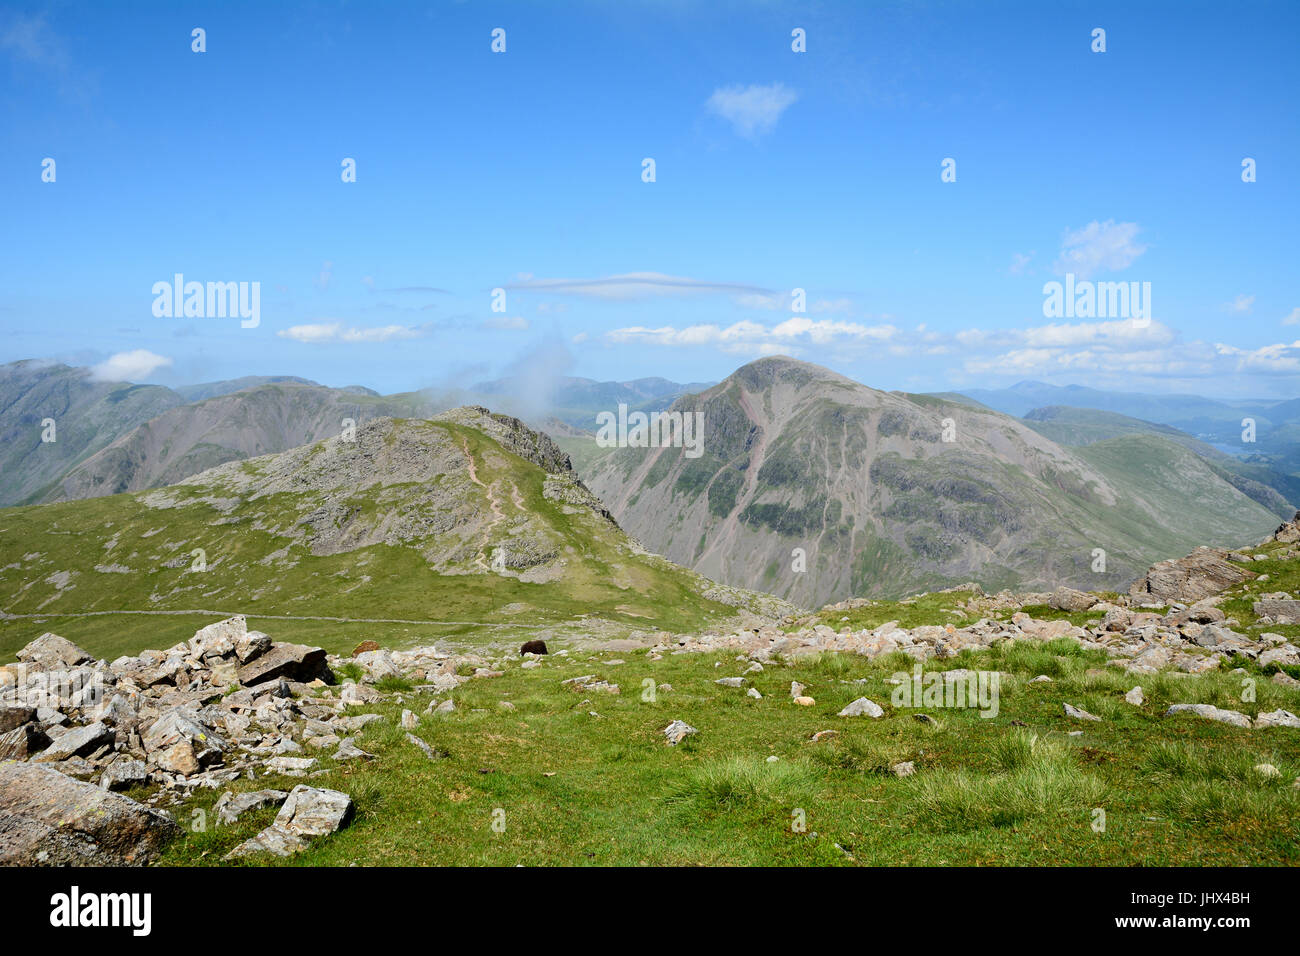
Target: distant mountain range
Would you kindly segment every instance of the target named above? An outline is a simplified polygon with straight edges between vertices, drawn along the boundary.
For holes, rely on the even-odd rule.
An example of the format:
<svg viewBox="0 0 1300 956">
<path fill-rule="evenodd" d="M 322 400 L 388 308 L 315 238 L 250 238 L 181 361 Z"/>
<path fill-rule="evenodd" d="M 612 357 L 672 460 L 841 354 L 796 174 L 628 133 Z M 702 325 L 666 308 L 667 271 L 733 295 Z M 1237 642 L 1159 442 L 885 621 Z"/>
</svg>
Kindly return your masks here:
<svg viewBox="0 0 1300 956">
<path fill-rule="evenodd" d="M 625 403 L 647 411 L 667 408 L 678 396 L 706 385 L 683 385 L 657 378 L 615 383 L 568 377 L 538 386 L 524 376 L 485 382 L 468 390 L 415 392 L 384 396 L 359 384 L 335 389 L 297 376 L 254 376 L 173 388 L 96 381 L 89 369 L 26 360 L 0 366 L 0 506 L 91 497 L 164 486 L 221 463 L 281 451 L 340 434 L 348 418 L 357 424 L 379 417 L 424 418 L 458 405 L 479 404 L 522 416 L 533 425 L 561 433 L 594 429 L 597 412 Z M 54 442 L 42 442 L 42 421 L 55 420 Z"/>
<path fill-rule="evenodd" d="M 1300 402 L 1219 402 L 1194 396 L 1150 396 L 1024 383 L 1011 389 L 925 395 L 882 392 L 814 365 L 778 357 L 751 363 L 716 385 L 649 378 L 626 382 L 511 376 L 453 393 L 415 392 L 384 396 L 362 386 L 332 388 L 295 376 L 252 377 L 174 388 L 97 381 L 89 370 L 29 360 L 0 366 L 0 506 L 85 499 L 171 486 L 208 469 L 340 437 L 349 421 L 359 428 L 376 419 L 427 419 L 464 402 L 515 412 L 529 406 L 528 423 L 550 435 L 623 526 L 649 548 L 727 584 L 765 590 L 808 606 L 858 594 L 894 595 L 976 579 L 987 587 L 1062 583 L 1122 587 L 1149 563 L 1202 543 L 1235 544 L 1256 539 L 1300 502 L 1300 444 L 1288 443 L 1293 431 L 1300 437 Z M 598 414 L 621 406 L 630 412 L 700 411 L 706 424 L 701 457 L 688 457 L 681 448 L 606 448 L 593 439 Z M 1257 417 L 1260 452 L 1227 454 L 1215 437 L 1240 437 L 1241 417 Z M 1195 434 L 1162 419 L 1216 423 L 1213 435 Z M 1092 571 L 1094 548 L 1107 551 L 1106 571 Z M 55 441 L 41 439 L 52 419 Z"/>
</svg>

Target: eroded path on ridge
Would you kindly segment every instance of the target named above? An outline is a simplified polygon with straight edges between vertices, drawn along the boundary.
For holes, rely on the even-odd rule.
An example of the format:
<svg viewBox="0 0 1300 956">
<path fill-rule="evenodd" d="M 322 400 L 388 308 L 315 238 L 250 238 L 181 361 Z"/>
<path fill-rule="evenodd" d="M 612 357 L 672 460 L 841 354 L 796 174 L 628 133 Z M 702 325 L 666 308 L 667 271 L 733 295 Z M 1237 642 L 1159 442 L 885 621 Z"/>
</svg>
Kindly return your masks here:
<svg viewBox="0 0 1300 956">
<path fill-rule="evenodd" d="M 494 480 L 490 485 L 483 482 L 478 476 L 475 459 L 469 449 L 467 440 L 461 435 L 460 443 L 468 464 L 467 470 L 470 481 L 485 490 L 492 516 L 484 530 L 484 544 L 475 559 L 475 564 L 486 572 L 492 573 L 487 558 L 492 546 L 492 531 L 505 517 L 500 500 L 495 489 L 498 482 Z M 520 504 L 516 490 L 516 505 Z"/>
</svg>

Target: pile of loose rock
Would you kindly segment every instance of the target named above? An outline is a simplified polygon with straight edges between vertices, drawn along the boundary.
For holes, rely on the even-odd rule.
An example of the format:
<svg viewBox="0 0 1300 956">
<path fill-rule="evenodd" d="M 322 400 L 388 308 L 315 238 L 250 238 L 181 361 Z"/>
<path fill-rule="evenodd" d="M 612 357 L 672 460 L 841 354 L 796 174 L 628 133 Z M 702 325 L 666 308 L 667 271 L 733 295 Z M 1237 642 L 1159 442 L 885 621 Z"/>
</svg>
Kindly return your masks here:
<svg viewBox="0 0 1300 956">
<path fill-rule="evenodd" d="M 498 676 L 476 655 L 447 655 L 430 646 L 401 651 L 364 650 L 351 659 L 361 671 L 360 681 L 335 685 L 332 670 L 344 662 L 317 647 L 275 642 L 237 616 L 202 628 L 188 641 L 164 651 L 151 650 L 105 663 L 59 635 L 45 633 L 18 652 L 18 662 L 0 669 L 0 863 L 83 862 L 113 864 L 147 862 L 178 830 L 167 815 L 152 808 L 175 804 L 197 787 L 219 788 L 241 777 L 254 780 L 264 775 L 311 777 L 327 771 L 321 762 L 371 759 L 352 737 L 379 714 L 349 713 L 349 706 L 376 703 L 385 696 L 372 685 L 392 676 L 411 683 L 419 690 L 445 696 L 470 676 Z M 304 846 L 303 837 L 323 830 L 322 818 L 343 826 L 353 811 L 346 795 L 301 786 L 292 793 L 258 790 L 258 796 L 226 794 L 218 804 L 219 822 L 231 822 L 251 807 L 284 804 L 276 824 L 235 852 L 291 852 Z M 146 784 L 159 785 L 146 806 L 115 792 Z M 451 698 L 429 705 L 433 713 L 453 709 Z M 105 819 L 119 821 L 106 830 Z M 411 714 L 408 730 L 419 721 Z"/>
<path fill-rule="evenodd" d="M 1022 610 L 1014 610 L 1008 621 L 986 617 L 962 627 L 951 623 L 902 628 L 895 620 L 870 629 L 838 630 L 821 623 L 791 633 L 771 626 L 727 634 L 676 637 L 653 646 L 651 654 L 733 652 L 761 662 L 777 657 L 792 659 L 828 652 L 856 653 L 872 658 L 898 651 L 920 661 L 953 658 L 964 650 L 980 650 L 1006 640 L 1047 641 L 1066 638 L 1084 648 L 1105 651 L 1111 666 L 1135 676 L 1169 670 L 1193 675 L 1216 669 L 1236 654 L 1261 664 L 1300 664 L 1300 649 L 1279 634 L 1265 632 L 1253 637 L 1232 629 L 1238 623 L 1219 610 L 1220 596 L 1205 598 L 1188 605 L 1176 603 L 1159 613 L 1136 606 L 1123 606 L 1098 599 L 1095 595 L 1063 588 L 1049 594 L 1025 594 L 1014 598 L 1006 591 L 989 599 L 971 585 L 976 595 L 971 604 L 1007 609 L 1047 604 L 1063 610 L 1085 612 L 1099 616 L 1087 628 L 1062 620 L 1037 620 Z M 1256 726 L 1300 726 L 1300 720 L 1287 711 L 1262 716 Z M 1300 682 L 1279 671 L 1272 679 L 1281 685 L 1300 686 Z"/>
</svg>

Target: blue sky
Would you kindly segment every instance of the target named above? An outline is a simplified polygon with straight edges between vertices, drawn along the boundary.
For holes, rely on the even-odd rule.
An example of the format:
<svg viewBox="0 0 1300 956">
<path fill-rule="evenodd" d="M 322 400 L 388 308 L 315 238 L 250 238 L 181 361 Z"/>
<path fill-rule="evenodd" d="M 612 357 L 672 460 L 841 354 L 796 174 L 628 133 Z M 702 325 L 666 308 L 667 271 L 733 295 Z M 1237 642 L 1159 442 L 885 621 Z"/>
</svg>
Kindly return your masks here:
<svg viewBox="0 0 1300 956">
<path fill-rule="evenodd" d="M 1300 291 L 1297 287 L 1300 3 L 687 3 L 6 3 L 0 6 L 0 362 L 41 356 L 98 367 L 102 376 L 171 384 L 259 374 L 291 374 L 388 392 L 489 378 L 523 366 L 607 380 L 657 375 L 684 381 L 719 379 L 760 354 L 795 354 L 878 387 L 923 390 L 1009 385 L 1022 379 L 1228 396 L 1300 396 Z M 1070 271 L 1082 280 L 1151 283 L 1152 320 L 1045 318 L 1043 285 Z M 260 325 L 243 329 L 236 318 L 154 316 L 152 286 L 178 273 L 190 280 L 260 282 Z M 791 311 L 791 289 L 806 289 L 806 312 Z M 356 159 L 357 182 L 341 181 L 343 158 Z M 506 52 L 491 52 L 491 30 L 506 30 Z M 1243 158 L 1256 160 L 1257 181 L 1241 182 Z M 805 29 L 807 52 L 792 52 L 792 29 Z M 194 27 L 206 30 L 206 53 L 191 51 Z M 940 181 L 943 159 L 956 160 L 956 182 Z M 1106 29 L 1106 53 L 1091 51 L 1095 27 Z M 656 182 L 642 181 L 643 158 L 655 159 Z M 41 181 L 44 158 L 55 159 L 55 182 Z M 505 312 L 491 309 L 496 288 L 505 289 Z"/>
</svg>

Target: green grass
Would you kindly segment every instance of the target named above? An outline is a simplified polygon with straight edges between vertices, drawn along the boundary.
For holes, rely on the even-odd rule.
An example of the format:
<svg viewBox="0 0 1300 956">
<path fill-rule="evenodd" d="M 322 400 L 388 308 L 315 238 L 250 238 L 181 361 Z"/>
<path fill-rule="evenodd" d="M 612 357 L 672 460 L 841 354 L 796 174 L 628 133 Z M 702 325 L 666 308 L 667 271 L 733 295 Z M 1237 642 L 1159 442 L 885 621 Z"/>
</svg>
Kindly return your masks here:
<svg viewBox="0 0 1300 956">
<path fill-rule="evenodd" d="M 1281 706 L 1300 711 L 1298 690 L 1260 681 L 1257 703 L 1241 702 L 1240 675 L 1128 677 L 1106 666 L 1104 655 L 1059 640 L 1045 644 L 1004 644 L 985 654 L 967 653 L 934 666 L 997 669 L 1003 673 L 999 715 L 987 720 L 972 710 L 930 709 L 935 725 L 916 720 L 916 710 L 892 707 L 888 677 L 903 664 L 897 659 L 825 654 L 748 675 L 763 699 L 712 682 L 744 670 L 733 654 L 618 655 L 573 651 L 528 671 L 508 661 L 503 678 L 471 680 L 456 691 L 454 713 L 424 717 L 416 733 L 443 754 L 432 762 L 407 741 L 397 719 L 403 707 L 422 714 L 429 697 L 407 691 L 369 709 L 386 716 L 357 736 L 374 761 L 340 766 L 325 758 L 326 775 L 303 781 L 266 777 L 234 784 L 239 790 L 306 783 L 348 791 L 359 809 L 354 824 L 289 861 L 293 865 L 461 864 L 518 865 L 1300 865 L 1300 792 L 1290 785 L 1300 769 L 1300 730 L 1250 730 L 1164 713 L 1170 702 L 1213 702 L 1251 714 Z M 210 865 L 274 817 L 267 810 L 227 827 L 187 833 L 164 854 L 166 865 Z M 621 695 L 574 692 L 559 682 L 587 672 L 619 683 Z M 886 709 L 881 720 L 837 718 L 842 706 L 864 694 Z M 675 748 L 667 746 L 659 731 L 678 717 L 700 730 Z M 220 792 L 203 791 L 175 812 L 183 824 L 215 801 Z M 1063 700 L 1106 718 L 1101 724 L 1081 724 L 1062 715 Z M 790 680 L 804 682 L 816 705 L 796 708 L 788 698 Z M 1148 699 L 1140 709 L 1122 702 L 1122 693 L 1139 682 Z M 916 764 L 916 775 L 898 779 L 888 768 L 905 759 Z M 1252 768 L 1271 762 L 1284 776 L 1267 782 Z M 1028 679 L 1049 669 L 1054 683 L 1029 685 Z M 645 694 L 646 680 L 674 688 Z M 813 734 L 830 728 L 839 733 L 813 744 Z M 1105 812 L 1105 830 L 1093 831 L 1098 809 Z M 497 810 L 504 812 L 504 832 L 492 829 Z"/>
</svg>

